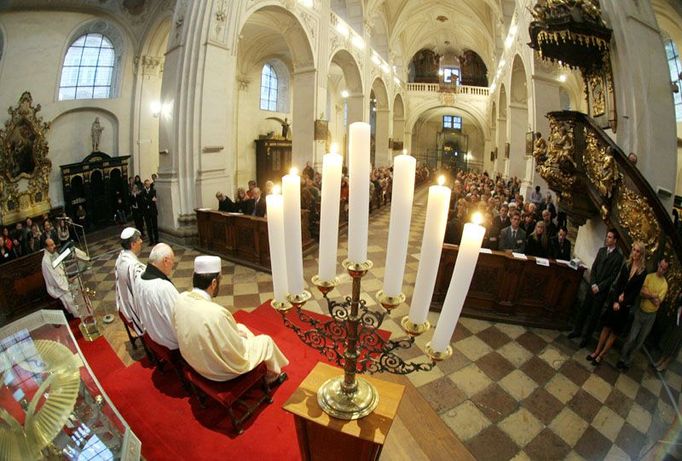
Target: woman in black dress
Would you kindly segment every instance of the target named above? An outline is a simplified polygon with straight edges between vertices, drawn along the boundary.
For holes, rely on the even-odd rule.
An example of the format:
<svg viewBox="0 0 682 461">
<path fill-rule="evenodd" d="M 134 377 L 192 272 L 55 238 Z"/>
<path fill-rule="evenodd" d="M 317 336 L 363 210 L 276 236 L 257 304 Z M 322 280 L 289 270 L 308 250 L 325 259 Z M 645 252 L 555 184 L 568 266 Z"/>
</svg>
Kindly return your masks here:
<svg viewBox="0 0 682 461">
<path fill-rule="evenodd" d="M 586 359 L 593 362 L 595 366 L 599 365 L 612 346 L 618 336 L 622 334 L 628 320 L 629 312 L 638 297 L 646 276 L 646 249 L 642 242 L 633 242 L 629 261 L 621 267 L 620 273 L 609 293 L 606 303 L 606 309 L 602 317 L 602 329 L 597 347 L 594 352 L 588 355 Z"/>
</svg>

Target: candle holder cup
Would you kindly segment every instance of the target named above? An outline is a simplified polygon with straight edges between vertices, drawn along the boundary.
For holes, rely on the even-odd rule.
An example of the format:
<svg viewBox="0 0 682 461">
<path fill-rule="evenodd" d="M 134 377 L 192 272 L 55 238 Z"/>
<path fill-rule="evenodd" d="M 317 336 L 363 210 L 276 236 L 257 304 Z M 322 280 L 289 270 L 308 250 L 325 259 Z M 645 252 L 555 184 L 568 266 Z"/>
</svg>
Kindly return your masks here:
<svg viewBox="0 0 682 461">
<path fill-rule="evenodd" d="M 339 282 L 337 277 L 331 281 L 321 281 L 317 275 L 311 280 L 318 288 L 327 302 L 327 310 L 331 319 L 318 320 L 301 308 L 310 297 L 302 295 L 288 296 L 292 306 L 288 309 L 278 309 L 282 316 L 285 326 L 293 330 L 304 343 L 317 350 L 330 361 L 344 368 L 344 374 L 326 381 L 320 388 L 317 395 L 318 403 L 325 412 L 334 417 L 346 420 L 359 419 L 371 413 L 377 407 L 379 396 L 373 385 L 356 374 L 386 372 L 403 375 L 418 371 L 430 371 L 435 365 L 437 359 L 430 355 L 431 362 L 406 362 L 396 353 L 401 349 L 407 349 L 413 346 L 415 337 L 429 329 L 428 323 L 406 331 L 407 337 L 390 340 L 380 329 L 386 315 L 404 300 L 404 295 L 388 299 L 383 298 L 379 301 L 387 309 L 373 312 L 360 297 L 362 279 L 372 267 L 372 261 L 356 262 L 345 260 L 342 265 L 352 278 L 352 294 L 341 301 L 329 300 L 328 295 Z M 291 309 L 296 314 L 287 315 Z"/>
</svg>

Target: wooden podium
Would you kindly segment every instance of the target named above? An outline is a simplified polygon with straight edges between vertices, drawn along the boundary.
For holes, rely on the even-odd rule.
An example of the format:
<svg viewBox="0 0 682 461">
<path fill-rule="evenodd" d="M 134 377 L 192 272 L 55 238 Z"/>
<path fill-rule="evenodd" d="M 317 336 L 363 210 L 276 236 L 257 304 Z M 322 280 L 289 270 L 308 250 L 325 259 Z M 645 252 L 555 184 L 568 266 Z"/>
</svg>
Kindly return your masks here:
<svg viewBox="0 0 682 461">
<path fill-rule="evenodd" d="M 383 381 L 367 376 L 362 376 L 375 386 L 379 394 L 379 403 L 374 412 L 367 416 L 358 420 L 348 421 L 335 418 L 323 412 L 317 402 L 317 390 L 326 380 L 343 374 L 343 370 L 324 363 L 318 363 L 287 401 L 283 408 L 294 415 L 297 435 L 303 461 L 344 461 L 349 460 L 366 461 L 378 459 L 398 409 L 404 390 L 402 385 Z"/>
</svg>

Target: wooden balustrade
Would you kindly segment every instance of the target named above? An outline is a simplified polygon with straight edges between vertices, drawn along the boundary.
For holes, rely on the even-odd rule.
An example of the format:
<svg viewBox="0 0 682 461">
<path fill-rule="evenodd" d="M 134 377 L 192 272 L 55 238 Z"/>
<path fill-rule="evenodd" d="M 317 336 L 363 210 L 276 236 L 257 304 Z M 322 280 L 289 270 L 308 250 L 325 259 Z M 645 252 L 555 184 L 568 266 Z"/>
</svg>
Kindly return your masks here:
<svg viewBox="0 0 682 461">
<path fill-rule="evenodd" d="M 580 266 L 577 270 L 551 259 L 549 267 L 538 265 L 534 257 L 530 256 L 525 260 L 515 258 L 508 252 L 494 251 L 490 254 L 481 253 L 465 302 L 462 316 L 544 328 L 567 329 L 585 268 Z M 444 244 L 432 301 L 432 310 L 440 311 L 448 289 L 458 251 L 458 245 Z"/>
</svg>

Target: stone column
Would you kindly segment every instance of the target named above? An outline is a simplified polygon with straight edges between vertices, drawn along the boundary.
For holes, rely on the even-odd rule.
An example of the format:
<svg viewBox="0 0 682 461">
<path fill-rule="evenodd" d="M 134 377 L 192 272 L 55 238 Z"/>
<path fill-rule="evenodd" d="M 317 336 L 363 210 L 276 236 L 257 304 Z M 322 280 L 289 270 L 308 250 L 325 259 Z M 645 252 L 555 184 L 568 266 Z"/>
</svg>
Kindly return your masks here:
<svg viewBox="0 0 682 461">
<path fill-rule="evenodd" d="M 525 138 L 528 127 L 528 110 L 526 105 L 512 103 L 509 107 L 507 116 L 508 137 L 510 146 L 509 170 L 508 174 L 523 179 L 526 173 L 525 156 Z"/>
<path fill-rule="evenodd" d="M 308 160 L 314 165 L 315 157 L 314 127 L 316 111 L 317 73 L 314 68 L 309 68 L 294 71 L 293 89 L 292 130 L 292 165 L 302 170 Z"/>
<path fill-rule="evenodd" d="M 388 146 L 389 132 L 389 110 L 387 109 L 377 108 L 376 113 L 376 135 L 375 160 L 376 166 L 386 166 L 391 164 L 391 151 Z"/>
</svg>

